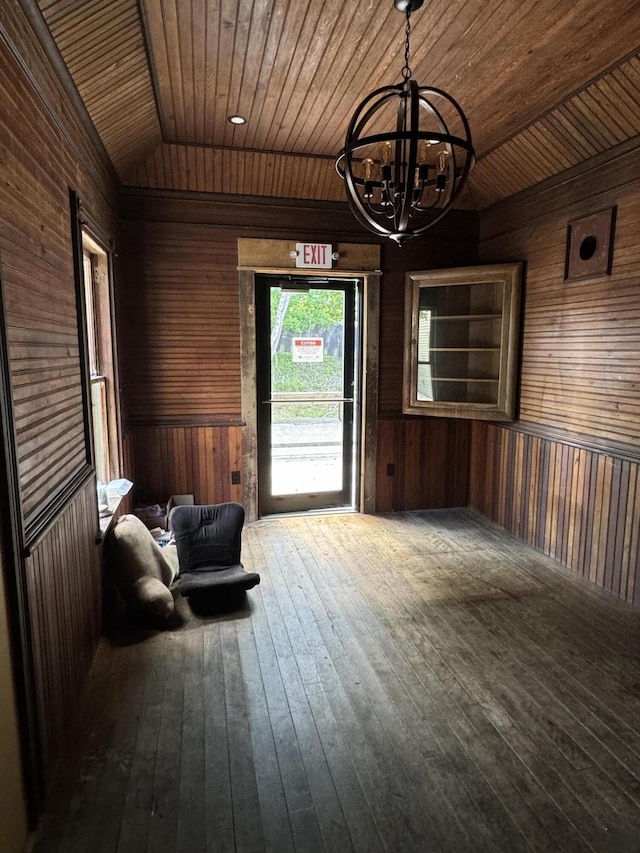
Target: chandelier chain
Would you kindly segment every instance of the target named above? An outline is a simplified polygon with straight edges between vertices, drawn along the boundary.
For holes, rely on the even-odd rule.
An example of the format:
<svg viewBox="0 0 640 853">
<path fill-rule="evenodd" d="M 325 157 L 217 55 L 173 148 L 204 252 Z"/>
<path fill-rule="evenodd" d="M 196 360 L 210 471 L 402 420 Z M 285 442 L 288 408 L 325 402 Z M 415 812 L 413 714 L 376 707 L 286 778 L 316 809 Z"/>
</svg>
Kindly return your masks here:
<svg viewBox="0 0 640 853">
<path fill-rule="evenodd" d="M 411 31 L 410 18 L 410 11 L 407 7 L 406 14 L 405 45 L 405 63 L 402 69 L 402 76 L 405 82 L 409 80 L 413 74 L 409 64 L 410 54 L 410 35 Z"/>
</svg>

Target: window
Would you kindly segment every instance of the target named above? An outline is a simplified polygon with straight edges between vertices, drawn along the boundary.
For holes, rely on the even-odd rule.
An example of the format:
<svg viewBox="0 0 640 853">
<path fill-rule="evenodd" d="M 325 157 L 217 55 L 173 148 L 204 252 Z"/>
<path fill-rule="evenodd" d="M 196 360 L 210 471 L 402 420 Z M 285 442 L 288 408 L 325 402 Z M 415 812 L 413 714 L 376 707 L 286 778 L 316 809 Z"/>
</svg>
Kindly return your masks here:
<svg viewBox="0 0 640 853">
<path fill-rule="evenodd" d="M 116 405 L 115 394 L 113 348 L 111 325 L 110 273 L 109 254 L 82 228 L 83 273 L 86 319 L 88 364 L 90 377 L 90 398 L 92 422 L 94 455 L 97 481 L 105 483 L 119 475 Z"/>
<path fill-rule="evenodd" d="M 433 393 L 432 378 L 430 354 L 431 354 L 431 310 L 420 308 L 419 313 L 417 357 L 417 400 L 433 401 Z"/>
</svg>

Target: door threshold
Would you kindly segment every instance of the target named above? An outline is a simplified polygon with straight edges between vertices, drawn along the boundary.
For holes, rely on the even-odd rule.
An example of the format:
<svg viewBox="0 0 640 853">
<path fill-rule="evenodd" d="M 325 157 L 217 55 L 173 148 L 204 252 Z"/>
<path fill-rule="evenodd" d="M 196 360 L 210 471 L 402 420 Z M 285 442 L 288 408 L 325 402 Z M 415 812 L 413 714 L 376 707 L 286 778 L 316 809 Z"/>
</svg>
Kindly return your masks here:
<svg viewBox="0 0 640 853">
<path fill-rule="evenodd" d="M 329 515 L 352 514 L 356 514 L 361 511 L 354 507 L 336 507 L 334 508 L 312 509 L 299 511 L 275 513 L 261 515 L 259 520 L 279 519 L 284 518 L 306 516 Z"/>
</svg>

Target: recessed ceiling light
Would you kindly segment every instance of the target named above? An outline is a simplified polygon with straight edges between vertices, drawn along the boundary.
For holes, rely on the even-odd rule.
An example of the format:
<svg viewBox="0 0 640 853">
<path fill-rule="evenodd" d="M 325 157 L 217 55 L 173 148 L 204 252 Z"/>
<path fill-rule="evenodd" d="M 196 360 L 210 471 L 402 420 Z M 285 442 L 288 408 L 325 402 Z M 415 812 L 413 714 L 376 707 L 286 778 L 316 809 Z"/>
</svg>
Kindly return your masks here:
<svg viewBox="0 0 640 853">
<path fill-rule="evenodd" d="M 238 115 L 232 115 L 228 117 L 228 121 L 233 124 L 237 125 L 241 125 L 246 123 L 246 119 L 242 116 Z"/>
</svg>

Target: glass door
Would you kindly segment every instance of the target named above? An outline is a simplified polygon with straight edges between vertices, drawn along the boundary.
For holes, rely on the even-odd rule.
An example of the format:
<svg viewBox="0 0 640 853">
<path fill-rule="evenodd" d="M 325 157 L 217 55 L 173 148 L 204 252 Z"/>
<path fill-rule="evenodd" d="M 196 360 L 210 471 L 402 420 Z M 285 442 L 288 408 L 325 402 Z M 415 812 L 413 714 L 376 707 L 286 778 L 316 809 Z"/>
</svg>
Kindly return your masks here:
<svg viewBox="0 0 640 853">
<path fill-rule="evenodd" d="M 256 277 L 258 409 L 258 497 L 260 515 L 355 506 L 359 418 L 353 417 L 358 410 L 359 316 L 360 281 L 356 279 L 325 279 L 266 275 Z"/>
</svg>

